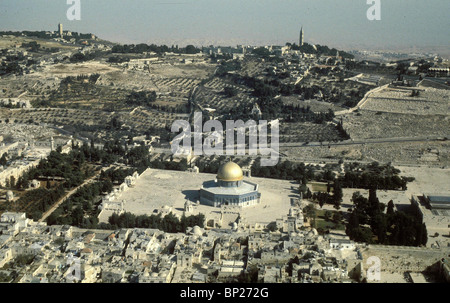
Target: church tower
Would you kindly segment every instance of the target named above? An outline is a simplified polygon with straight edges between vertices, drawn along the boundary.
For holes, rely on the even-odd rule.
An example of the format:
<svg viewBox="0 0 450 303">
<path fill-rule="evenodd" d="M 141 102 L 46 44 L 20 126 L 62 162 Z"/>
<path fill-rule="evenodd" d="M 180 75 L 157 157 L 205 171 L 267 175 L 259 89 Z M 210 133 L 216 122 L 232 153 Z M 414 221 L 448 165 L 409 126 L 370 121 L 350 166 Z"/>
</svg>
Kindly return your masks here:
<svg viewBox="0 0 450 303">
<path fill-rule="evenodd" d="M 301 28 L 299 41 L 299 45 L 300 47 L 303 46 L 304 42 L 304 32 L 302 26 Z"/>
</svg>

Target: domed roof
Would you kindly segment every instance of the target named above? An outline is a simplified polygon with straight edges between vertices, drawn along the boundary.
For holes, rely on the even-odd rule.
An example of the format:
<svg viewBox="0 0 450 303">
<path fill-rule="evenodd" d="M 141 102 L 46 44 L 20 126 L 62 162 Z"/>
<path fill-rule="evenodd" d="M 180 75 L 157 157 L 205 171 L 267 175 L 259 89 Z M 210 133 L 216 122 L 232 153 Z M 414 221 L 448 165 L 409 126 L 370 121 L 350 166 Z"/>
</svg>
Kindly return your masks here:
<svg viewBox="0 0 450 303">
<path fill-rule="evenodd" d="M 220 167 L 217 175 L 217 179 L 224 181 L 239 181 L 243 179 L 243 174 L 242 170 L 239 165 L 231 161 L 226 163 Z"/>
<path fill-rule="evenodd" d="M 6 199 L 7 201 L 11 201 L 14 197 L 14 196 L 13 192 L 9 190 L 10 191 L 7 191 L 6 195 Z"/>
<path fill-rule="evenodd" d="M 196 225 L 196 226 L 193 227 L 192 231 L 193 235 L 197 236 L 201 236 L 203 233 L 200 227 Z"/>
</svg>

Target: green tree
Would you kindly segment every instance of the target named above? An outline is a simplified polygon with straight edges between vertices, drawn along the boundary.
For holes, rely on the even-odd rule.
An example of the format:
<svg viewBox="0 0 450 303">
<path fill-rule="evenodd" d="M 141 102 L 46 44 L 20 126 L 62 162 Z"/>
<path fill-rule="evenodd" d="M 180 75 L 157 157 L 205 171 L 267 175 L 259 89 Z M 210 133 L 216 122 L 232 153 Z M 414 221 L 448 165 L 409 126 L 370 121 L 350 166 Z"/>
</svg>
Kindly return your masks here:
<svg viewBox="0 0 450 303">
<path fill-rule="evenodd" d="M 7 163 L 7 153 L 5 152 L 0 159 L 0 164 L 1 166 L 5 166 Z"/>
<path fill-rule="evenodd" d="M 185 53 L 188 54 L 195 54 L 201 51 L 194 46 L 192 45 L 187 45 L 185 49 Z"/>
<path fill-rule="evenodd" d="M 270 52 L 267 48 L 261 47 L 255 49 L 251 52 L 254 54 L 260 57 L 264 58 L 268 58 L 270 56 Z"/>
<path fill-rule="evenodd" d="M 331 220 L 333 214 L 331 213 L 333 212 L 326 210 L 324 216 L 326 221 L 330 221 L 330 218 Z"/>
<path fill-rule="evenodd" d="M 42 216 L 42 212 L 38 210 L 37 210 L 33 212 L 31 216 L 34 221 L 38 221 Z"/>
<path fill-rule="evenodd" d="M 369 191 L 368 206 L 368 210 L 367 208 L 368 215 L 372 217 L 380 213 L 381 211 L 381 206 L 376 194 L 376 189 L 372 188 Z"/>
<path fill-rule="evenodd" d="M 77 226 L 81 225 L 82 221 L 83 221 L 83 217 L 84 213 L 81 207 L 82 206 L 77 206 L 72 212 L 71 217 L 72 221 L 71 219 L 73 225 Z"/>
<path fill-rule="evenodd" d="M 102 184 L 101 191 L 104 193 L 108 193 L 112 191 L 113 189 L 113 185 L 111 181 L 110 180 L 106 180 L 101 183 Z"/>
<path fill-rule="evenodd" d="M 305 196 L 307 196 L 308 190 L 309 189 L 307 185 L 305 185 L 307 184 L 302 182 L 299 186 L 299 193 L 301 193 L 304 198 L 308 198 Z"/>
<path fill-rule="evenodd" d="M 419 246 L 421 245 L 426 246 L 428 238 L 427 231 L 425 223 L 422 223 L 418 228 L 418 230 L 416 238 L 417 240 L 416 245 Z"/>
<path fill-rule="evenodd" d="M 339 209 L 342 201 L 343 195 L 343 193 L 341 185 L 339 180 L 337 179 L 335 179 L 333 187 L 333 200 L 334 208 Z"/>
<path fill-rule="evenodd" d="M 371 220 L 371 228 L 375 235 L 377 236 L 379 245 L 380 244 L 386 244 L 387 236 L 387 231 L 388 229 L 386 217 L 383 213 L 377 213 Z"/>
<path fill-rule="evenodd" d="M 390 216 L 392 216 L 394 213 L 394 204 L 393 200 L 390 200 L 388 203 L 386 214 Z"/>
<path fill-rule="evenodd" d="M 305 215 L 309 220 L 309 223 L 310 221 L 312 227 L 314 227 L 316 226 L 315 221 L 316 223 L 316 209 L 314 204 L 310 203 L 303 209 L 303 211 Z"/>
<path fill-rule="evenodd" d="M 340 223 L 342 219 L 343 218 L 341 213 L 337 211 L 336 210 L 333 214 L 333 218 L 332 216 L 334 222 L 336 223 Z"/>
<path fill-rule="evenodd" d="M 372 242 L 373 244 L 373 235 L 372 231 L 368 228 L 364 227 L 358 227 L 353 230 L 352 239 L 357 242 L 362 242 L 371 244 Z"/>
<path fill-rule="evenodd" d="M 224 86 L 224 94 L 228 97 L 233 97 L 237 95 L 238 91 L 237 92 L 236 88 L 230 86 L 226 86 L 225 88 Z"/>
</svg>

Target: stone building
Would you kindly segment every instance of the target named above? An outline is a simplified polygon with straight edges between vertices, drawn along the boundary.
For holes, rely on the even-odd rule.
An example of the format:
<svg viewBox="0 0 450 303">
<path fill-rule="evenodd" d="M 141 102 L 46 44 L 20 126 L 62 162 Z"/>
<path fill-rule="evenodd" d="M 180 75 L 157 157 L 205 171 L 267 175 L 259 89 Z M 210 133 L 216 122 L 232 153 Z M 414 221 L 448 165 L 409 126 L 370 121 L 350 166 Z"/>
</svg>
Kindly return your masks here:
<svg viewBox="0 0 450 303">
<path fill-rule="evenodd" d="M 216 180 L 206 181 L 200 190 L 200 203 L 216 207 L 224 205 L 243 207 L 255 205 L 260 203 L 261 195 L 258 190 L 259 185 L 242 179 L 244 179 L 243 172 L 240 166 L 235 163 L 230 161 L 221 166 L 219 169 Z"/>
</svg>

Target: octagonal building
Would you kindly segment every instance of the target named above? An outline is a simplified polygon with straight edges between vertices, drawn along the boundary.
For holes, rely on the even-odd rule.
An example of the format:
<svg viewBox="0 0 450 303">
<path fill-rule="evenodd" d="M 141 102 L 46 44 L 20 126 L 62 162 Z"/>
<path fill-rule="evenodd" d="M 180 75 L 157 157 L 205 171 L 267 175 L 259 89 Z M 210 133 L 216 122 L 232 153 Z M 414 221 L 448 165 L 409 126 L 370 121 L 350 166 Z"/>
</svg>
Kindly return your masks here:
<svg viewBox="0 0 450 303">
<path fill-rule="evenodd" d="M 216 180 L 212 180 L 204 182 L 200 191 L 200 203 L 216 207 L 220 207 L 224 205 L 244 207 L 255 205 L 260 203 L 261 194 L 259 193 L 257 184 L 244 180 L 243 172 L 239 165 L 230 161 L 221 166 L 218 171 Z"/>
</svg>

